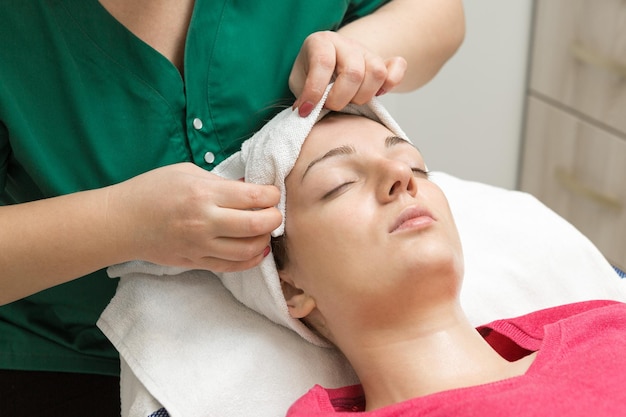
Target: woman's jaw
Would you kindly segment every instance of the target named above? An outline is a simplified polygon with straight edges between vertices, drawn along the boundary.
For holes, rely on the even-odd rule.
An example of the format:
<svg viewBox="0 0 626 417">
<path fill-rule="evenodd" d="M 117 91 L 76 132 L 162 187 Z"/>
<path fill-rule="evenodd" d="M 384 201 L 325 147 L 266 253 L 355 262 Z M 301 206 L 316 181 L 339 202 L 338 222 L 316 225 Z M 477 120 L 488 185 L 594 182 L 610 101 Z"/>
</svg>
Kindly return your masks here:
<svg viewBox="0 0 626 417">
<path fill-rule="evenodd" d="M 289 310 L 294 317 L 309 318 L 318 331 L 340 347 L 344 338 L 348 339 L 404 326 L 430 311 L 446 305 L 457 306 L 463 267 L 462 249 L 454 221 L 444 194 L 428 177 L 421 153 L 410 143 L 395 137 L 386 127 L 372 120 L 359 116 L 340 114 L 331 114 L 316 124 L 304 144 L 296 164 L 286 180 L 287 195 L 285 241 L 287 260 L 280 274 L 287 286 L 292 286 L 310 302 L 297 304 L 305 308 Z"/>
</svg>

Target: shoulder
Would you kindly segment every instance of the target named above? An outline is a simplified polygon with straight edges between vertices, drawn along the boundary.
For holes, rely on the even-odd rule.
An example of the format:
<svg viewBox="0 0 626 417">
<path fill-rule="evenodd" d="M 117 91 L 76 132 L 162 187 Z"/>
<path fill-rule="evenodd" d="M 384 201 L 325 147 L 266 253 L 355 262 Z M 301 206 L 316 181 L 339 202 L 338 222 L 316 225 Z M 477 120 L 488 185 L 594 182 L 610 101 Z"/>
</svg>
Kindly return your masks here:
<svg viewBox="0 0 626 417">
<path fill-rule="evenodd" d="M 590 321 L 607 320 L 607 315 L 626 317 L 626 304 L 608 300 L 594 300 L 568 304 L 544 309 L 514 318 L 498 320 L 477 328 L 486 340 L 497 339 L 503 336 L 508 339 L 515 341 L 519 346 L 530 351 L 538 350 L 545 335 L 546 326 L 557 324 L 572 326 L 588 325 Z"/>
</svg>

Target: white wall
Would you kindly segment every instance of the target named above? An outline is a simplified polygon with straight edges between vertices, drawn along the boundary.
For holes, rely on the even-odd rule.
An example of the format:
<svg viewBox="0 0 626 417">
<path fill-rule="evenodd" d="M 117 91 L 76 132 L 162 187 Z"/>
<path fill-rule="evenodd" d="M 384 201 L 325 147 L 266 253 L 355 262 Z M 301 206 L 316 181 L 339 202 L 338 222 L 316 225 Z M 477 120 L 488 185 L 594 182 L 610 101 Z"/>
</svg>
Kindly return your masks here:
<svg viewBox="0 0 626 417">
<path fill-rule="evenodd" d="M 466 38 L 458 52 L 431 82 L 418 91 L 406 94 L 390 94 L 383 97 L 383 101 L 399 123 L 421 149 L 431 170 L 443 171 L 465 179 L 474 180 L 512 189 L 516 186 L 526 83 L 527 62 L 532 11 L 532 0 L 466 0 L 464 4 L 466 16 Z"/>
</svg>

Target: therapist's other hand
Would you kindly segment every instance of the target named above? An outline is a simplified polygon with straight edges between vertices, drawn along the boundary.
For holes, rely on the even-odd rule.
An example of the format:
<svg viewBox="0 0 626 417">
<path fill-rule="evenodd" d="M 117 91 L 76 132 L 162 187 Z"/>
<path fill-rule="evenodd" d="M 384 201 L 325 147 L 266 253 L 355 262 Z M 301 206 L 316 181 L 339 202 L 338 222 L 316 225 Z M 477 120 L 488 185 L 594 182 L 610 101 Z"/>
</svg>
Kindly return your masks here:
<svg viewBox="0 0 626 417">
<path fill-rule="evenodd" d="M 383 58 L 372 52 L 358 42 L 335 32 L 324 31 L 311 34 L 306 38 L 296 59 L 289 78 L 289 87 L 297 98 L 292 108 L 298 108 L 300 116 L 306 117 L 320 100 L 328 84 L 334 79 L 334 85 L 325 103 L 325 107 L 331 110 L 341 110 L 349 103 L 364 104 L 376 96 L 390 91 L 403 80 L 407 67 L 407 61 L 401 57 Z"/>
<path fill-rule="evenodd" d="M 112 187 L 108 199 L 112 230 L 124 235 L 115 237 L 120 242 L 125 242 L 134 259 L 146 260 L 158 264 L 210 270 L 215 272 L 245 270 L 258 264 L 269 252 L 270 232 L 280 225 L 282 217 L 278 209 L 273 207 L 279 203 L 280 193 L 276 187 L 226 180 L 190 163 L 180 163 L 153 170 Z"/>
</svg>

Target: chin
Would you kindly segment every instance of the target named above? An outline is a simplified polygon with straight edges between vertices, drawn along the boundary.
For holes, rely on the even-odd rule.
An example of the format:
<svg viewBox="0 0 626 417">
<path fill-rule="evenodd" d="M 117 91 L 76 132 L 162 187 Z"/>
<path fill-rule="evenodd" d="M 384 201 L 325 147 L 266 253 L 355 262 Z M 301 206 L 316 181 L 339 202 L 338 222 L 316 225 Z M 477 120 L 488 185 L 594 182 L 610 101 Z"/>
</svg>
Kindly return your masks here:
<svg viewBox="0 0 626 417">
<path fill-rule="evenodd" d="M 417 273 L 422 276 L 426 273 L 428 276 L 437 275 L 444 275 L 461 279 L 464 273 L 464 262 L 463 253 L 460 245 L 452 245 L 448 244 L 433 244 L 418 250 L 414 250 L 407 257 L 409 260 L 406 266 L 406 271 L 412 274 Z"/>
</svg>

